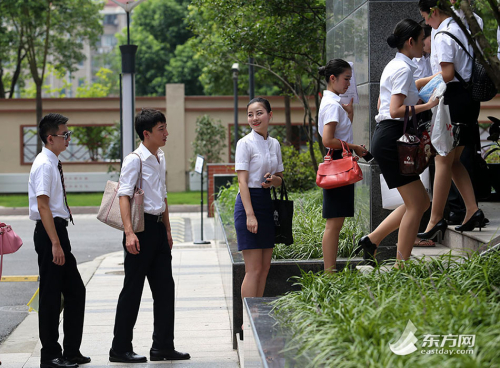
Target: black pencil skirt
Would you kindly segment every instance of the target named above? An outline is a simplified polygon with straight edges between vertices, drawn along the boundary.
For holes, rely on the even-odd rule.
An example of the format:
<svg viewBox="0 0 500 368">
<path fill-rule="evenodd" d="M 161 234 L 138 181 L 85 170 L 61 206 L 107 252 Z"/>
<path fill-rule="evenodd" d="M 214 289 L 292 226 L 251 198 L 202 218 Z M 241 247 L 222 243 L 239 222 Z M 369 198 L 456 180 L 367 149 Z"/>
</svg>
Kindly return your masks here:
<svg viewBox="0 0 500 368">
<path fill-rule="evenodd" d="M 354 217 L 354 184 L 353 184 L 331 189 L 323 189 L 323 210 L 322 212 L 323 218 L 329 218 Z M 335 150 L 332 156 L 333 160 L 342 158 L 342 150 Z"/>
<path fill-rule="evenodd" d="M 409 176 L 404 176 L 400 174 L 399 167 L 399 159 L 397 147 L 397 141 L 403 134 L 404 122 L 399 120 L 384 120 L 377 124 L 372 140 L 372 148 L 371 152 L 379 166 L 382 173 L 390 189 L 403 186 L 419 179 L 419 175 Z"/>
</svg>

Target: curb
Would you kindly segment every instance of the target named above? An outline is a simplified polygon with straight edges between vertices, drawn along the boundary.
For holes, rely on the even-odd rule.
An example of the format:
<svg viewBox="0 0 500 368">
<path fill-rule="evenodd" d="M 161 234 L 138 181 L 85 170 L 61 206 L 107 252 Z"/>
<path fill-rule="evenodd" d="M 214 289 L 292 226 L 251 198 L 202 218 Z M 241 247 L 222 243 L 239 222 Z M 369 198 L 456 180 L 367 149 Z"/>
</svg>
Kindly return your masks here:
<svg viewBox="0 0 500 368">
<path fill-rule="evenodd" d="M 29 216 L 29 207 L 0 207 L 0 216 L 9 216 L 16 215 Z M 178 213 L 195 212 L 199 212 L 200 208 L 200 205 L 169 205 L 169 213 Z M 87 207 L 71 207 L 72 214 L 98 214 L 99 206 L 89 206 Z M 208 206 L 206 204 L 202 207 L 205 213 L 208 209 Z"/>
<path fill-rule="evenodd" d="M 39 352 L 35 351 L 38 343 L 39 345 L 38 322 L 37 312 L 30 312 L 27 316 L 12 332 L 2 344 L 0 344 L 0 354 L 28 354 L 31 356 L 39 356 Z M 122 251 L 110 253 L 96 257 L 94 260 L 82 263 L 78 265 L 78 269 L 81 275 L 84 285 L 87 285 L 101 264 L 103 260 L 107 257 L 121 252 Z M 62 320 L 62 312 L 60 317 Z"/>
</svg>

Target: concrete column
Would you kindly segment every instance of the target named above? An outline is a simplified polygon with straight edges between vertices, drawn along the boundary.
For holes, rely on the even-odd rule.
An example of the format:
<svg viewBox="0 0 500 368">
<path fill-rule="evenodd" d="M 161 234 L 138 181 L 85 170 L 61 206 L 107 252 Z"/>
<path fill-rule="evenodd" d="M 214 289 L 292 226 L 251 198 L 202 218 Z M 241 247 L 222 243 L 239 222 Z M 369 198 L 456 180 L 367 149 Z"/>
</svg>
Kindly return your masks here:
<svg viewBox="0 0 500 368">
<path fill-rule="evenodd" d="M 167 172 L 166 179 L 167 190 L 172 192 L 185 191 L 187 187 L 186 178 L 186 149 L 185 106 L 185 89 L 184 84 L 166 84 L 166 113 L 167 127 L 169 134 L 166 145 L 163 149 L 166 157 L 166 168 Z"/>
</svg>

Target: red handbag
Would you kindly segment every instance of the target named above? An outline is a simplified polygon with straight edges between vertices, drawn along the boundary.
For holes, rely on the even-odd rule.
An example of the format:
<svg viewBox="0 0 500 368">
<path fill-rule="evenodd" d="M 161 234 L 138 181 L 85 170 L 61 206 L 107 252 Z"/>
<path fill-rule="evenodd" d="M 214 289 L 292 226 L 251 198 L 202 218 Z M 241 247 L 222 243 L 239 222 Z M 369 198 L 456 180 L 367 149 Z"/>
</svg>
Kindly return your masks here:
<svg viewBox="0 0 500 368">
<path fill-rule="evenodd" d="M 0 255 L 1 259 L 0 260 L 0 279 L 2 274 L 3 256 L 4 254 L 8 254 L 16 252 L 22 245 L 23 243 L 20 237 L 12 230 L 11 226 L 4 223 L 0 223 Z"/>
<path fill-rule="evenodd" d="M 344 186 L 355 183 L 363 179 L 362 172 L 357 162 L 359 157 L 354 157 L 349 149 L 346 142 L 340 141 L 343 149 L 342 158 L 336 160 L 332 159 L 333 151 L 331 148 L 324 158 L 324 162 L 319 165 L 316 180 L 316 184 L 323 189 L 331 189 Z"/>
</svg>

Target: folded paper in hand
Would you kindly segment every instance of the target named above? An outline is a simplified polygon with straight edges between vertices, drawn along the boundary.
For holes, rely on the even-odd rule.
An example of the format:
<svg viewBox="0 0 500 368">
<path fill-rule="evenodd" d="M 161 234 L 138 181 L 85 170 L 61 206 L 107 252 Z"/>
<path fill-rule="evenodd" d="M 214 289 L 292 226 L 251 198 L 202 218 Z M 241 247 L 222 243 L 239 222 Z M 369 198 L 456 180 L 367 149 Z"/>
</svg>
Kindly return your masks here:
<svg viewBox="0 0 500 368">
<path fill-rule="evenodd" d="M 433 94 L 437 97 L 441 97 L 446 89 L 446 85 L 443 79 L 441 74 L 438 74 L 425 85 L 419 92 L 419 98 L 425 103 L 427 103 Z"/>
</svg>

